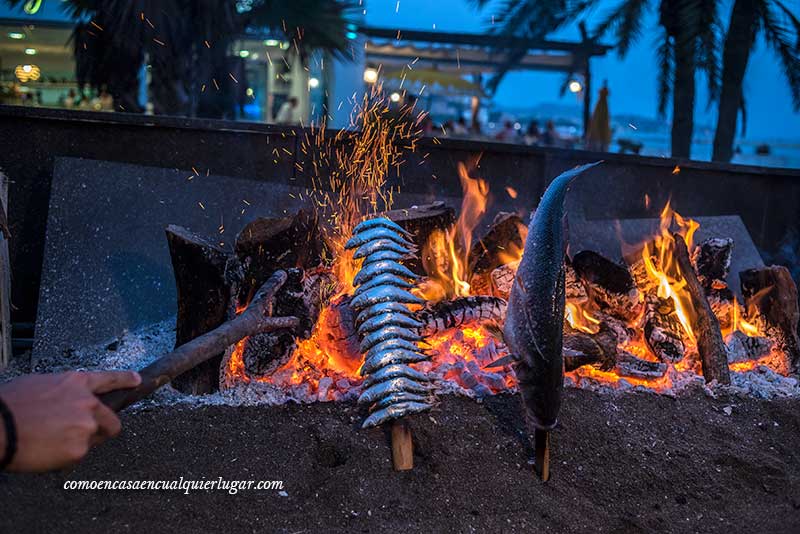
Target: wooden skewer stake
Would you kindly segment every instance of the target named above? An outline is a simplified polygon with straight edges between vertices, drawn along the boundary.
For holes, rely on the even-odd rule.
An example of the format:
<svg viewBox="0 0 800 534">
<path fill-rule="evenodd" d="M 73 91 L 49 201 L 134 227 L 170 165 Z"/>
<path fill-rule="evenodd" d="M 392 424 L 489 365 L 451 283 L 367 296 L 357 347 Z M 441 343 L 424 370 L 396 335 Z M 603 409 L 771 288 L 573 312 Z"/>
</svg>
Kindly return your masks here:
<svg viewBox="0 0 800 534">
<path fill-rule="evenodd" d="M 409 423 L 403 420 L 393 420 L 391 428 L 391 439 L 393 466 L 395 471 L 404 471 L 413 469 L 414 464 L 413 459 L 413 446 L 411 429 Z"/>
<path fill-rule="evenodd" d="M 543 482 L 547 482 L 550 477 L 549 467 L 550 457 L 550 448 L 549 431 L 537 429 L 534 429 L 534 436 L 535 460 L 535 470 L 537 474 Z"/>
</svg>

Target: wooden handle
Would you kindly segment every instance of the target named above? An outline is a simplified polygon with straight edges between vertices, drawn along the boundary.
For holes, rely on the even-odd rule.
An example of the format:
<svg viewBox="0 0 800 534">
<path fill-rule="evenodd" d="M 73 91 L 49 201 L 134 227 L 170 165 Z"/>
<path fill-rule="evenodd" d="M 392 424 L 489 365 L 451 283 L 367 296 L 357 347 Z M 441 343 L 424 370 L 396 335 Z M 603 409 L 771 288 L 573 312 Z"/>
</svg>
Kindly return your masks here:
<svg viewBox="0 0 800 534">
<path fill-rule="evenodd" d="M 100 400 L 111 409 L 118 411 L 144 398 L 179 375 L 222 352 L 245 337 L 260 333 L 283 329 L 296 328 L 299 322 L 296 317 L 271 317 L 274 296 L 287 279 L 285 271 L 276 271 L 261 287 L 246 310 L 233 319 L 177 348 L 139 371 L 142 378 L 141 384 L 135 388 L 116 390 L 99 395 Z"/>
</svg>

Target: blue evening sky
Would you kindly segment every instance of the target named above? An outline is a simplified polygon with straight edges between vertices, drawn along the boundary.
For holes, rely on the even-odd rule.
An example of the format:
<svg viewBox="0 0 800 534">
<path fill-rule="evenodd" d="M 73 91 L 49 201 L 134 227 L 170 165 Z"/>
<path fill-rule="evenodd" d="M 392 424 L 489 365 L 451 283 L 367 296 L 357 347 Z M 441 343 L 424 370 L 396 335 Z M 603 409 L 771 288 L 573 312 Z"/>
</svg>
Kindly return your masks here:
<svg viewBox="0 0 800 534">
<path fill-rule="evenodd" d="M 657 114 L 657 102 L 656 67 L 653 44 L 657 35 L 657 11 L 652 8 L 642 37 L 623 60 L 614 53 L 592 61 L 593 79 L 596 85 L 607 78 L 611 89 L 610 102 L 611 113 L 629 113 L 654 118 Z M 775 55 L 760 40 L 755 53 L 751 56 L 745 82 L 745 96 L 748 108 L 747 139 L 800 139 L 800 114 L 793 111 L 790 92 Z M 466 0 L 399 0 L 366 0 L 366 24 L 382 27 L 428 30 L 481 32 L 490 27 L 491 8 L 481 13 L 476 12 Z M 517 108 L 529 102 L 531 107 L 544 102 L 574 103 L 575 96 L 568 94 L 559 101 L 559 89 L 563 75 L 538 72 L 517 72 L 509 75 L 497 90 L 496 99 L 499 105 Z M 696 123 L 714 127 L 716 122 L 716 109 L 707 107 L 707 92 L 704 88 L 705 81 L 698 77 L 698 94 L 696 110 Z M 617 2 L 605 0 L 588 21 L 589 27 Z M 550 36 L 555 38 L 578 39 L 578 33 L 576 26 Z M 726 24 L 730 14 L 727 5 L 720 13 Z M 658 6 L 653 0 L 651 6 Z"/>
</svg>

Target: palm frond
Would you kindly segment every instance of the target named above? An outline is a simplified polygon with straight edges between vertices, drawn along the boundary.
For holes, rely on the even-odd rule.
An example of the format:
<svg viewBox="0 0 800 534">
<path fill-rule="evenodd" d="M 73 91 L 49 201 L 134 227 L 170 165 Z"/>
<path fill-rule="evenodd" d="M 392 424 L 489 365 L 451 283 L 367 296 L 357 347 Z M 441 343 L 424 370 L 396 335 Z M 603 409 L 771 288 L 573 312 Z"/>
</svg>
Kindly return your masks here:
<svg viewBox="0 0 800 534">
<path fill-rule="evenodd" d="M 800 110 L 800 50 L 797 46 L 798 33 L 787 27 L 784 21 L 785 17 L 781 16 L 782 8 L 776 9 L 763 0 L 759 5 L 763 31 L 766 42 L 777 54 L 789 85 L 795 110 Z"/>
<path fill-rule="evenodd" d="M 648 5 L 648 0 L 624 0 L 610 11 L 594 30 L 594 36 L 599 37 L 612 32 L 615 38 L 619 55 L 625 56 L 630 47 L 641 36 L 645 12 Z"/>
</svg>

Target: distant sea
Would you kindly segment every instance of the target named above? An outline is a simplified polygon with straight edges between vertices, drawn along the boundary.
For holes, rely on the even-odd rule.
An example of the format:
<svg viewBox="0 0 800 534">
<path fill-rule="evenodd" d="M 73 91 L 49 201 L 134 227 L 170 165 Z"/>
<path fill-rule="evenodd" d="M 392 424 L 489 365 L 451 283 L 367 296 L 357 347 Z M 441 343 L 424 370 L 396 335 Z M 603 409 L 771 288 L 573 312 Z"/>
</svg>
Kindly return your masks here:
<svg viewBox="0 0 800 534">
<path fill-rule="evenodd" d="M 776 140 L 740 140 L 734 145 L 739 147 L 739 153 L 735 154 L 732 163 L 748 165 L 789 168 L 800 168 L 800 142 L 796 141 Z M 635 131 L 632 127 L 622 129 L 617 127 L 614 134 L 614 140 L 625 139 L 638 142 L 643 144 L 640 154 L 659 157 L 668 157 L 670 153 L 670 142 L 669 133 Z M 696 136 L 692 146 L 691 160 L 710 161 L 713 148 L 713 137 Z M 770 153 L 765 155 L 756 154 L 756 148 L 761 145 L 769 146 Z M 619 152 L 619 147 L 615 141 L 610 149 L 614 152 Z"/>
</svg>

